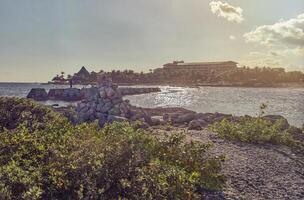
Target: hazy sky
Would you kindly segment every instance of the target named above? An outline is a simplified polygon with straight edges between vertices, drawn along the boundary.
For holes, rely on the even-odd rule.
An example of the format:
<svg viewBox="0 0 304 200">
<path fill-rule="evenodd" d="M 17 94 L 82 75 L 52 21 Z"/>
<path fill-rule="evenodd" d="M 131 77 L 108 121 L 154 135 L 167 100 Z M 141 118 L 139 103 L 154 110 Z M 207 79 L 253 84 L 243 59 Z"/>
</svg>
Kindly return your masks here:
<svg viewBox="0 0 304 200">
<path fill-rule="evenodd" d="M 304 70 L 304 0 L 224 0 L 220 1 L 204 0 L 49 0 L 0 0 L 0 81 L 47 81 L 62 70 L 69 74 L 78 71 L 83 64 L 90 71 L 132 68 L 137 71 L 160 67 L 165 63 L 175 60 L 194 61 L 212 61 L 231 60 L 252 66 L 283 66 L 290 70 Z"/>
</svg>

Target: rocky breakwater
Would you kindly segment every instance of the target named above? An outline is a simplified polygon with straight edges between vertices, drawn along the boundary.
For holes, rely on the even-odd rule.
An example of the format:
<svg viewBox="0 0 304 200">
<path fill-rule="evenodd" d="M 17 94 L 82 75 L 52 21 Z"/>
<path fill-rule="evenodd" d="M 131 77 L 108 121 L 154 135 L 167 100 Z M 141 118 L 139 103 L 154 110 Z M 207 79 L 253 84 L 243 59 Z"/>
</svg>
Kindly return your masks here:
<svg viewBox="0 0 304 200">
<path fill-rule="evenodd" d="M 78 123 L 87 122 L 98 120 L 100 126 L 103 127 L 106 123 L 110 123 L 114 121 L 132 121 L 141 120 L 144 124 L 149 123 L 151 119 L 142 109 L 131 106 L 128 100 L 123 100 L 121 92 L 116 84 L 113 83 L 111 79 L 103 77 L 98 81 L 99 83 L 97 87 L 94 87 L 83 90 L 84 99 L 79 103 L 76 108 L 77 119 Z"/>
<path fill-rule="evenodd" d="M 83 99 L 83 97 L 80 89 L 76 88 L 67 88 L 65 89 L 50 89 L 48 93 L 48 99 L 53 100 L 73 101 L 78 101 L 82 99 Z"/>
</svg>

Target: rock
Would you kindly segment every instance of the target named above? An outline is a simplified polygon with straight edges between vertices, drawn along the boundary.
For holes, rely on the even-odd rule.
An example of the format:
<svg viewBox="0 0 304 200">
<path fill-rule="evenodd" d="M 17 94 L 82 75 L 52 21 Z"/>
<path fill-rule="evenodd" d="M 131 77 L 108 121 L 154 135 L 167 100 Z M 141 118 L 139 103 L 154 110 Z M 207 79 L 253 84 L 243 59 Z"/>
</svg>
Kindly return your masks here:
<svg viewBox="0 0 304 200">
<path fill-rule="evenodd" d="M 169 121 L 169 114 L 168 113 L 164 113 L 163 116 L 163 120 L 165 121 Z"/>
<path fill-rule="evenodd" d="M 147 93 L 158 92 L 162 91 L 159 89 L 161 88 L 143 88 L 128 87 L 124 87 L 116 89 L 120 91 L 122 95 L 134 95 Z"/>
<path fill-rule="evenodd" d="M 102 89 L 99 93 L 100 97 L 102 98 L 106 98 L 106 92 L 103 90 Z"/>
<path fill-rule="evenodd" d="M 287 120 L 287 119 L 282 116 L 278 115 L 267 115 L 262 118 L 266 120 L 267 120 L 274 124 L 275 123 L 281 120 L 281 130 L 285 130 L 289 128 L 290 125 L 289 124 Z"/>
<path fill-rule="evenodd" d="M 179 113 L 167 113 L 163 114 L 163 120 L 167 122 L 170 121 L 174 122 L 180 115 Z"/>
<path fill-rule="evenodd" d="M 92 88 L 82 88 L 80 91 L 81 94 L 83 98 L 88 99 L 92 98 L 99 97 L 99 92 L 98 88 L 94 87 L 90 87 Z"/>
<path fill-rule="evenodd" d="M 102 109 L 104 105 L 101 101 L 98 105 L 97 103 L 96 110 L 98 112 L 102 112 Z"/>
<path fill-rule="evenodd" d="M 113 106 L 111 102 L 107 102 L 109 103 L 106 103 L 102 106 L 101 111 L 101 112 L 105 113 L 109 111 Z"/>
<path fill-rule="evenodd" d="M 162 116 L 151 116 L 151 124 L 152 126 L 156 126 L 164 124 L 164 122 Z"/>
<path fill-rule="evenodd" d="M 103 113 L 99 112 L 95 112 L 95 119 L 106 119 L 107 116 Z"/>
<path fill-rule="evenodd" d="M 186 114 L 178 116 L 177 118 L 172 121 L 175 123 L 180 123 L 178 124 L 183 123 L 188 123 L 196 118 L 196 114 L 188 113 L 190 114 Z"/>
<path fill-rule="evenodd" d="M 115 105 L 122 103 L 124 101 L 120 98 L 115 98 L 110 101 Z"/>
<path fill-rule="evenodd" d="M 67 88 L 65 89 L 50 89 L 48 94 L 48 98 L 54 100 L 74 101 L 78 101 L 82 99 L 83 99 L 83 93 L 80 89 L 74 88 Z"/>
<path fill-rule="evenodd" d="M 123 121 L 130 117 L 130 110 L 131 106 L 127 101 L 123 101 L 120 91 L 117 91 L 117 85 L 112 83 L 111 79 L 105 77 L 101 77 L 103 78 L 98 79 L 99 87 L 95 88 L 83 89 L 82 92 L 86 99 L 77 105 L 77 113 L 80 117 L 82 121 L 92 121 L 98 119 L 99 126 L 103 127 L 105 123 L 109 122 L 118 121 Z M 141 112 L 143 120 L 148 123 L 150 118 L 144 114 L 146 113 Z"/>
<path fill-rule="evenodd" d="M 201 119 L 196 119 L 194 120 L 193 120 L 189 123 L 188 128 L 190 130 L 200 130 L 204 127 L 207 126 L 208 123 L 205 121 Z"/>
<path fill-rule="evenodd" d="M 120 109 L 116 107 L 113 108 L 108 111 L 109 116 L 110 115 L 112 115 L 119 116 L 121 114 Z"/>
<path fill-rule="evenodd" d="M 29 98 L 39 101 L 44 101 L 48 99 L 48 95 L 45 89 L 41 88 L 35 88 L 31 89 L 31 90 L 27 96 L 27 98 Z"/>
<path fill-rule="evenodd" d="M 110 124 L 111 123 L 117 121 L 121 122 L 123 121 L 127 121 L 129 120 L 123 117 L 111 115 L 108 115 L 107 120 Z"/>
<path fill-rule="evenodd" d="M 63 99 L 63 97 L 64 89 L 50 89 L 48 93 L 48 98 L 54 100 L 59 100 Z"/>
<path fill-rule="evenodd" d="M 107 97 L 111 97 L 115 95 L 115 91 L 110 87 L 105 89 L 106 95 Z"/>
</svg>

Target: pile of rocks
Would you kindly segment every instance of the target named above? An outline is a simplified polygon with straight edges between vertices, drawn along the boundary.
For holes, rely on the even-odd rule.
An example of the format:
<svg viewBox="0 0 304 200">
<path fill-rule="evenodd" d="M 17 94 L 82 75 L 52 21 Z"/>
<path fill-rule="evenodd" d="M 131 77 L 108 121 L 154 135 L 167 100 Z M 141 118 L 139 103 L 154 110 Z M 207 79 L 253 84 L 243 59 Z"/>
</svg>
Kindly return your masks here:
<svg viewBox="0 0 304 200">
<path fill-rule="evenodd" d="M 113 121 L 120 121 L 127 120 L 130 116 L 130 106 L 129 102 L 122 99 L 122 94 L 117 90 L 118 86 L 113 83 L 111 79 L 103 77 L 99 82 L 98 87 L 89 88 L 84 91 L 84 95 L 85 99 L 78 103 L 76 109 L 77 114 L 80 122 L 84 122 L 98 120 L 100 125 L 100 126 L 104 126 L 105 123 Z"/>
</svg>

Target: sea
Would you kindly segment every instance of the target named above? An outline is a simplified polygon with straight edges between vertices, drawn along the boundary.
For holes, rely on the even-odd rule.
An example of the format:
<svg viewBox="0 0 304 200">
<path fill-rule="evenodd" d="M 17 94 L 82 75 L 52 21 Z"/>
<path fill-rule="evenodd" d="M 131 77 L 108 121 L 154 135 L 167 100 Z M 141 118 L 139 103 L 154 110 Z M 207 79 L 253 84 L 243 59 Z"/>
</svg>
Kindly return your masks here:
<svg viewBox="0 0 304 200">
<path fill-rule="evenodd" d="M 257 116 L 259 112 L 260 104 L 267 104 L 266 114 L 283 115 L 293 126 L 301 127 L 304 123 L 304 88 L 262 88 L 228 87 L 182 87 L 158 86 L 161 90 L 161 92 L 129 96 L 124 97 L 125 99 L 129 99 L 131 104 L 137 106 L 153 108 L 154 107 L 180 107 L 199 112 L 217 112 L 231 114 L 238 116 L 244 115 Z M 26 97 L 31 88 L 44 88 L 48 90 L 52 88 L 67 88 L 67 85 L 48 85 L 37 83 L 0 83 L 0 96 Z M 56 103 L 63 107 L 71 103 L 60 101 L 46 101 L 41 103 L 51 105 Z M 81 88 L 85 86 L 78 85 L 74 87 Z M 148 86 L 131 86 L 134 87 L 150 87 Z"/>
</svg>

